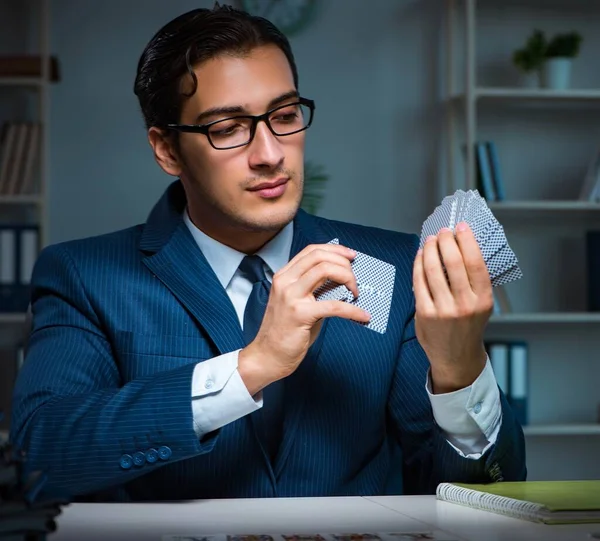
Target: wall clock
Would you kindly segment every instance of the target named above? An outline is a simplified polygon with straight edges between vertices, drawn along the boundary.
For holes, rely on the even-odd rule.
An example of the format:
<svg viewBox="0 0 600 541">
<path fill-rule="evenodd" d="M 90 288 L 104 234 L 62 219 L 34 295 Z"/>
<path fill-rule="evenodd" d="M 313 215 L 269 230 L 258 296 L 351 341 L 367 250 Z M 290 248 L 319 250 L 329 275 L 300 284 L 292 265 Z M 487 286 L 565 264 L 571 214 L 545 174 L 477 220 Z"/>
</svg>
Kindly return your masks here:
<svg viewBox="0 0 600 541">
<path fill-rule="evenodd" d="M 264 17 L 273 23 L 284 33 L 288 36 L 295 34 L 304 29 L 314 16 L 317 0 L 241 0 L 242 8 L 253 15 Z"/>
</svg>

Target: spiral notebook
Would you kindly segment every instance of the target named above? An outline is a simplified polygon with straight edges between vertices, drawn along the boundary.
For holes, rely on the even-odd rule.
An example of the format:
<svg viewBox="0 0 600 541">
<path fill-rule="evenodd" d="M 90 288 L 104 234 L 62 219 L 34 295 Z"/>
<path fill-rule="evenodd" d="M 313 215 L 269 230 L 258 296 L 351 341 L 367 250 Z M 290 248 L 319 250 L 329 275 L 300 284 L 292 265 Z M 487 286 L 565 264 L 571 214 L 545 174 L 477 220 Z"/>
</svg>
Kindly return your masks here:
<svg viewBox="0 0 600 541">
<path fill-rule="evenodd" d="M 512 517 L 549 524 L 588 523 L 600 523 L 600 480 L 581 480 L 579 481 L 546 481 L 502 482 L 486 484 L 441 483 L 437 488 L 437 499 Z"/>
</svg>

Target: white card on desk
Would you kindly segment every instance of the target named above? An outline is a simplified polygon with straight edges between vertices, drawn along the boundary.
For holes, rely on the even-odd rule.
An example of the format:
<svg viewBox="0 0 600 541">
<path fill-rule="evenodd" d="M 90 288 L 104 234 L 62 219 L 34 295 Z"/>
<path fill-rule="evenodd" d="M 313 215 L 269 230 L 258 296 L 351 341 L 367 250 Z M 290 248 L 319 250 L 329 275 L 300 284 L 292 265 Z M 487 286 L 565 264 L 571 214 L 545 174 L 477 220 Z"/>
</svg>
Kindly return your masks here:
<svg viewBox="0 0 600 541">
<path fill-rule="evenodd" d="M 382 334 L 386 332 L 391 305 L 396 271 L 395 266 L 366 254 L 357 251 L 357 255 L 351 263 L 352 269 L 355 275 L 359 292 L 359 296 L 355 300 L 351 291 L 344 286 L 329 281 L 315 291 L 316 300 L 339 300 L 351 303 L 367 311 L 372 316 L 367 324 L 359 323 L 370 329 Z M 339 239 L 335 238 L 328 244 L 339 244 Z"/>
<path fill-rule="evenodd" d="M 458 541 L 455 536 L 439 530 L 387 532 L 357 533 L 346 532 L 342 533 L 308 533 L 304 532 L 299 534 L 283 533 L 259 534 L 221 534 L 205 535 L 201 534 L 193 535 L 162 535 L 161 541 L 415 541 L 419 540 L 442 541 Z"/>
</svg>

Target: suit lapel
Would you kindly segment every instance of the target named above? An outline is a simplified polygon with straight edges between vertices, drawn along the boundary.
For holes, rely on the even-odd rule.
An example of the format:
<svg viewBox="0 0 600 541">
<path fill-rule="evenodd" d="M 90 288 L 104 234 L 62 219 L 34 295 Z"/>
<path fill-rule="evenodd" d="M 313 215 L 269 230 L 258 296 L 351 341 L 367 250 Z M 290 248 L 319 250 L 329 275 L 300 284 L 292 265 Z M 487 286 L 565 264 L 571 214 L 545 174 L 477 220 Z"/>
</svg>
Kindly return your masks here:
<svg viewBox="0 0 600 541">
<path fill-rule="evenodd" d="M 140 249 L 144 254 L 143 262 L 150 270 L 175 296 L 205 330 L 220 353 L 224 353 L 243 348 L 245 344 L 242 330 L 234 308 L 227 294 L 193 238 L 182 218 L 186 203 L 185 194 L 180 181 L 173 182 L 151 212 L 142 234 Z M 298 368 L 285 382 L 285 410 L 283 440 L 271 472 L 273 482 L 281 472 L 289 455 L 301 418 L 303 408 L 308 395 L 305 390 L 317 364 L 328 323 L 325 319 L 317 339 Z M 318 225 L 318 220 L 300 209 L 294 221 L 294 234 L 290 255 L 291 259 L 310 244 L 323 244 L 332 240 Z M 262 439 L 261 424 L 255 415 L 251 413 L 248 417 L 259 443 Z M 264 452 L 265 459 L 270 466 L 268 456 Z"/>
<path fill-rule="evenodd" d="M 179 181 L 172 184 L 153 210 L 144 229 L 140 245 L 141 250 L 147 254 L 142 261 L 151 271 L 177 298 L 205 330 L 221 354 L 244 347 L 243 334 L 234 308 L 227 294 L 193 238 L 182 217 L 185 206 L 185 195 Z"/>
<path fill-rule="evenodd" d="M 285 412 L 283 438 L 274 465 L 275 478 L 279 476 L 284 467 L 295 439 L 305 403 L 308 396 L 307 392 L 308 382 L 314 371 L 319 359 L 319 355 L 325 336 L 328 324 L 327 318 L 323 323 L 318 337 L 309 349 L 305 358 L 300 364 L 296 371 L 285 380 Z M 307 246 L 311 244 L 324 244 L 333 239 L 319 228 L 316 219 L 300 210 L 294 222 L 294 237 L 290 255 L 290 260 Z"/>
</svg>

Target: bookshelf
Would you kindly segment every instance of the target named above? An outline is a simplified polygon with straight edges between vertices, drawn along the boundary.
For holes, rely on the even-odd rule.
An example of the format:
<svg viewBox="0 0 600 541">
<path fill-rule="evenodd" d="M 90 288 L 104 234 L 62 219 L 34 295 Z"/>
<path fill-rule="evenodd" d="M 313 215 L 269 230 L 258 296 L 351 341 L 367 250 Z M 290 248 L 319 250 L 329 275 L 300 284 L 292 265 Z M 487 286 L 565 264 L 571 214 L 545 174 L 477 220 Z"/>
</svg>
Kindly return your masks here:
<svg viewBox="0 0 600 541">
<path fill-rule="evenodd" d="M 25 321 L 25 313 L 0 313 L 0 325 L 24 325 Z"/>
<path fill-rule="evenodd" d="M 531 200 L 527 201 L 506 201 L 498 202 L 492 201 L 488 202 L 488 206 L 495 214 L 514 211 L 541 212 L 547 211 L 552 213 L 559 212 L 563 213 L 568 212 L 585 212 L 596 213 L 600 218 L 600 203 L 584 201 L 567 201 L 555 200 L 557 201 L 548 200 L 542 201 Z"/>
<path fill-rule="evenodd" d="M 509 313 L 493 315 L 490 319 L 490 325 L 496 325 L 496 326 L 513 324 L 526 325 L 542 325 L 557 324 L 561 325 L 576 324 L 587 324 L 600 325 L 600 313 L 578 312 L 539 312 L 537 313 Z"/>
<path fill-rule="evenodd" d="M 46 81 L 40 77 L 10 76 L 0 76 L 0 86 L 19 87 L 31 87 L 36 89 L 40 88 L 44 88 L 46 85 Z"/>
<path fill-rule="evenodd" d="M 566 424 L 530 425 L 524 427 L 524 432 L 526 436 L 539 436 L 543 437 L 552 436 L 600 436 L 600 424 L 593 424 Z"/>
<path fill-rule="evenodd" d="M 5 233 L 13 239 L 8 245 L 15 246 L 20 243 L 21 262 L 15 280 L 23 282 L 40 249 L 48 244 L 48 214 L 47 210 L 49 175 L 48 151 L 49 145 L 49 115 L 50 86 L 58 80 L 55 61 L 50 54 L 50 0 L 31 0 L 27 2 L 7 3 L 0 7 L 0 24 L 4 37 L 0 51 L 0 123 L 2 127 L 2 138 L 0 142 L 0 223 Z M 7 437 L 12 383 L 16 374 L 15 362 L 23 335 L 26 318 L 24 310 L 10 302 L 10 296 L 5 296 L 10 287 L 4 265 L 1 283 L 3 295 L 0 299 L 0 379 L 1 383 L 0 408 L 8 413 L 0 423 L 0 440 Z M 23 262 L 22 255 L 25 249 L 24 236 L 19 232 L 24 227 L 32 228 L 27 247 L 27 263 Z M 3 256 L 11 250 L 3 245 Z M 1 240 L 7 243 L 5 235 Z"/>
<path fill-rule="evenodd" d="M 471 99 L 502 100 L 518 100 L 561 101 L 586 102 L 597 101 L 600 106 L 600 90 L 588 89 L 554 90 L 546 89 L 512 88 L 476 87 L 470 95 Z M 467 94 L 459 94 L 452 97 L 451 99 L 459 101 L 463 101 L 467 100 Z"/>
<path fill-rule="evenodd" d="M 557 0 L 550 4 L 527 0 L 507 3 L 496 0 L 449 0 L 446 4 L 447 39 L 444 52 L 447 63 L 445 90 L 447 129 L 444 182 L 440 185 L 441 197 L 459 190 L 479 189 L 476 143 L 491 140 L 497 147 L 505 199 L 487 204 L 504 228 L 525 277 L 504 287 L 513 310 L 492 315 L 486 334 L 487 342 L 524 342 L 528 344 L 528 399 L 529 421 L 525 426 L 529 479 L 600 478 L 600 466 L 595 458 L 600 451 L 600 367 L 597 361 L 600 344 L 600 312 L 588 311 L 586 292 L 588 285 L 585 239 L 587 230 L 600 230 L 600 203 L 579 199 L 579 193 L 589 161 L 600 148 L 600 72 L 592 69 L 600 47 L 592 22 L 600 16 L 600 5 L 591 2 L 573 3 Z M 583 35 L 581 55 L 575 60 L 571 88 L 560 90 L 525 86 L 512 64 L 512 51 L 522 46 L 529 34 L 538 27 L 549 35 L 576 30 Z"/>
<path fill-rule="evenodd" d="M 15 195 L 0 195 L 0 205 L 32 205 L 43 206 L 45 203 L 45 199 L 41 195 L 35 194 L 17 194 Z"/>
</svg>

